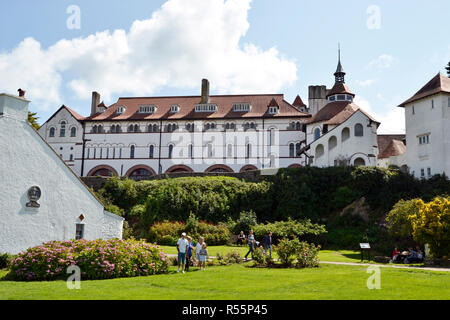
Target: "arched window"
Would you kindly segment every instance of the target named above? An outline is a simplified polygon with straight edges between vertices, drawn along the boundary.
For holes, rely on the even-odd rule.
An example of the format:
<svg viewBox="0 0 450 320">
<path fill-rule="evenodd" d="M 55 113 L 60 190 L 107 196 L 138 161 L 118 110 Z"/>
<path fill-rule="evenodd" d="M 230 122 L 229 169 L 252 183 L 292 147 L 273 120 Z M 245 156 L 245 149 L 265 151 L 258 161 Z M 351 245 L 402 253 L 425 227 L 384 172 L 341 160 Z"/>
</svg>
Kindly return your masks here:
<svg viewBox="0 0 450 320">
<path fill-rule="evenodd" d="M 56 131 L 54 127 L 52 127 L 51 129 L 50 127 L 49 136 L 50 137 L 55 137 L 55 131 Z"/>
<path fill-rule="evenodd" d="M 316 147 L 315 154 L 316 159 L 319 158 L 324 155 L 324 146 L 321 144 L 320 144 Z"/>
<path fill-rule="evenodd" d="M 272 127 L 272 129 L 269 129 L 269 145 L 272 146 L 273 146 L 275 141 L 273 140 L 275 140 L 274 137 L 275 139 L 274 135 L 275 131 Z"/>
<path fill-rule="evenodd" d="M 135 158 L 135 147 L 133 144 L 130 148 L 130 158 L 133 159 Z"/>
<path fill-rule="evenodd" d="M 246 158 L 250 158 L 252 154 L 252 148 L 251 144 L 247 144 L 246 147 Z"/>
<path fill-rule="evenodd" d="M 210 129 L 210 123 L 206 123 L 205 129 L 208 130 Z"/>
<path fill-rule="evenodd" d="M 298 122 L 296 124 L 296 130 L 300 131 L 301 129 L 301 124 L 302 123 Z"/>
<path fill-rule="evenodd" d="M 255 123 L 253 122 L 250 123 L 250 128 L 253 129 L 255 128 Z"/>
<path fill-rule="evenodd" d="M 343 142 L 349 139 L 350 137 L 350 129 L 347 127 L 343 129 L 341 135 L 341 141 Z"/>
<path fill-rule="evenodd" d="M 235 124 L 233 123 L 231 123 L 230 127 L 233 131 L 235 128 Z"/>
<path fill-rule="evenodd" d="M 320 138 L 321 132 L 320 128 L 316 128 L 314 131 L 314 139 L 316 140 Z"/>
<path fill-rule="evenodd" d="M 356 123 L 354 130 L 355 128 L 355 136 L 360 137 L 362 137 L 364 134 L 363 130 L 363 126 L 362 125 L 358 123 L 357 125 Z"/>
<path fill-rule="evenodd" d="M 76 128 L 74 127 L 71 128 L 71 134 L 70 132 L 71 137 L 76 137 Z"/>
<path fill-rule="evenodd" d="M 129 176 L 129 178 L 136 181 L 147 180 L 152 176 L 152 174 L 149 170 L 142 168 L 141 168 L 134 170 Z"/>
<path fill-rule="evenodd" d="M 301 145 L 300 143 L 296 143 L 295 148 L 295 157 L 296 157 L 300 156 L 298 155 L 300 150 L 300 145 Z"/>
<path fill-rule="evenodd" d="M 171 144 L 170 146 L 169 144 L 168 154 L 168 158 L 171 159 L 172 159 L 173 155 L 173 150 L 174 146 Z"/>
<path fill-rule="evenodd" d="M 150 145 L 149 150 L 149 158 L 154 158 L 154 146 L 152 145 Z"/>
<path fill-rule="evenodd" d="M 365 161 L 364 159 L 359 157 L 360 158 L 356 158 L 354 162 L 354 166 L 365 166 Z"/>
<path fill-rule="evenodd" d="M 336 136 L 332 136 L 328 141 L 328 149 L 330 150 L 334 149 L 337 145 L 337 140 Z"/>
<path fill-rule="evenodd" d="M 229 130 L 227 129 L 230 129 L 230 123 L 226 123 L 225 128 L 225 129 Z"/>
<path fill-rule="evenodd" d="M 136 123 L 136 125 L 134 125 L 134 131 L 135 133 L 139 132 L 139 127 Z"/>
<path fill-rule="evenodd" d="M 61 122 L 60 133 L 60 137 L 65 137 L 66 123 L 67 122 L 63 121 Z"/>
<path fill-rule="evenodd" d="M 295 148 L 294 143 L 290 143 L 289 148 L 289 157 L 291 157 L 291 158 L 295 156 Z"/>
<path fill-rule="evenodd" d="M 103 126 L 102 125 L 98 125 L 98 133 L 103 133 Z"/>
</svg>

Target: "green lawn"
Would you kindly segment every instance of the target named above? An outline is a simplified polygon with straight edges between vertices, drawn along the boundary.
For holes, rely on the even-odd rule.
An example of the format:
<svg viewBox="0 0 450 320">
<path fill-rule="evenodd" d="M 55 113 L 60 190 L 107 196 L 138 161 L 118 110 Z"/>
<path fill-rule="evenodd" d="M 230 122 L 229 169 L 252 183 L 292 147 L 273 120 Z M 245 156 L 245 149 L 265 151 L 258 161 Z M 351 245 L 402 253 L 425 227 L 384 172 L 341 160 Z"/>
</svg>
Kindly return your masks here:
<svg viewBox="0 0 450 320">
<path fill-rule="evenodd" d="M 319 258 L 321 261 L 342 262 L 360 262 L 360 251 L 344 250 L 338 250 L 340 251 L 332 250 L 321 250 L 319 253 Z M 215 256 L 219 253 L 224 254 L 233 251 L 238 251 L 243 257 L 248 251 L 248 246 L 209 246 L 208 251 L 210 256 Z M 170 254 L 177 254 L 176 246 L 161 246 L 165 253 Z M 276 252 L 272 252 L 272 257 L 277 258 Z M 364 257 L 367 258 L 367 256 Z"/>
<path fill-rule="evenodd" d="M 243 300 L 284 299 L 450 299 L 450 273 L 446 272 L 419 271 L 389 268 L 381 268 L 381 290 L 369 290 L 366 285 L 369 275 L 365 266 L 323 265 L 319 268 L 309 269 L 269 269 L 247 268 L 246 265 L 208 267 L 206 271 L 192 271 L 185 274 L 175 273 L 172 266 L 170 274 L 144 277 L 106 280 L 82 281 L 80 290 L 68 290 L 64 281 L 44 282 L 22 282 L 0 281 L 0 299 L 111 299 L 239 299 Z M 5 275 L 6 271 L 0 271 L 0 278 Z"/>
</svg>

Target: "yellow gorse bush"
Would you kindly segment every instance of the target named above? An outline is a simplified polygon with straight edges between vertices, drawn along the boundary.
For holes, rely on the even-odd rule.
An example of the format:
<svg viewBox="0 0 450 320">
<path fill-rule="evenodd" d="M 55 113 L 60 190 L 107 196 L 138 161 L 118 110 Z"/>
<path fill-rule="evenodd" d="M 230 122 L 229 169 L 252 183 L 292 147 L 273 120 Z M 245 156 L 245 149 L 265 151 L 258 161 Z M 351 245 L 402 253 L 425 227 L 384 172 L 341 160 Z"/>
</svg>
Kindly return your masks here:
<svg viewBox="0 0 450 320">
<path fill-rule="evenodd" d="M 407 217 L 411 224 L 413 231 L 413 237 L 415 241 L 422 243 L 429 243 L 431 254 L 436 257 L 444 257 L 449 255 L 450 251 L 450 197 L 436 197 L 430 202 L 426 203 L 419 199 L 417 203 L 419 210 L 415 213 Z"/>
</svg>

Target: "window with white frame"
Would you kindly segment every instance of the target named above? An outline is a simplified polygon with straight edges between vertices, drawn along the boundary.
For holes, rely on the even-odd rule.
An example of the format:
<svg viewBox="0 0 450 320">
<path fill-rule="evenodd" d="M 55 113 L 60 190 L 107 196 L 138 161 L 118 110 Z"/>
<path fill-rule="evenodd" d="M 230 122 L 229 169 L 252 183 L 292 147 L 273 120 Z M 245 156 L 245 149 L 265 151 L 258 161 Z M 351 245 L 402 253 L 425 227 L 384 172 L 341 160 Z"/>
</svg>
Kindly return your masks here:
<svg viewBox="0 0 450 320">
<path fill-rule="evenodd" d="M 176 104 L 173 104 L 172 106 L 171 104 L 170 113 L 178 113 L 180 110 L 180 106 Z"/>
<path fill-rule="evenodd" d="M 217 105 L 215 104 L 196 104 L 195 107 L 195 112 L 216 112 L 217 110 Z"/>
<path fill-rule="evenodd" d="M 123 114 L 125 112 L 126 108 L 123 106 L 117 106 L 116 108 L 116 112 L 114 113 L 119 114 Z"/>
<path fill-rule="evenodd" d="M 78 240 L 83 239 L 84 237 L 84 229 L 85 225 L 83 224 L 76 224 L 76 230 L 75 239 Z"/>
<path fill-rule="evenodd" d="M 418 137 L 419 139 L 419 144 L 422 145 L 428 144 L 430 143 L 429 134 L 425 134 L 427 135 L 422 135 Z"/>
<path fill-rule="evenodd" d="M 249 103 L 234 103 L 233 106 L 233 111 L 236 112 L 250 112 L 251 110 L 251 104 Z"/>
<path fill-rule="evenodd" d="M 272 106 L 268 108 L 268 113 L 271 114 L 278 114 L 279 112 L 279 108 L 275 106 Z"/>
<path fill-rule="evenodd" d="M 151 114 L 152 114 L 156 113 L 157 109 L 158 108 L 154 105 L 139 105 L 139 108 L 138 113 Z"/>
</svg>

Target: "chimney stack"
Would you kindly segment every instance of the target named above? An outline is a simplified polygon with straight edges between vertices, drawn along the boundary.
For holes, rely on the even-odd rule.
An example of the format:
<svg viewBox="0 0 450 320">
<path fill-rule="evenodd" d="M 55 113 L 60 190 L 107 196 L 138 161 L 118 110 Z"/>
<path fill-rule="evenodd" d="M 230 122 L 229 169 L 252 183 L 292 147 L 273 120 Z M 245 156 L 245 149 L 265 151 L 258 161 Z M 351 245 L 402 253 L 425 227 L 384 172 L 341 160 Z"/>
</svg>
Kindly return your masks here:
<svg viewBox="0 0 450 320">
<path fill-rule="evenodd" d="M 100 95 L 99 93 L 94 91 L 95 92 L 92 92 L 91 110 L 91 116 L 97 113 L 97 108 L 100 103 Z"/>
<path fill-rule="evenodd" d="M 199 103 L 203 104 L 206 103 L 210 103 L 209 86 L 209 81 L 206 79 L 202 79 L 202 83 L 201 98 L 201 102 Z"/>
<path fill-rule="evenodd" d="M 18 90 L 19 94 L 20 99 L 21 98 L 25 98 L 25 95 L 26 91 L 19 88 Z"/>
</svg>

